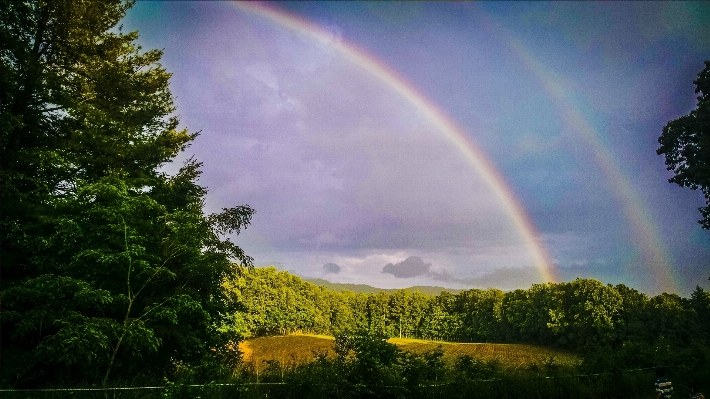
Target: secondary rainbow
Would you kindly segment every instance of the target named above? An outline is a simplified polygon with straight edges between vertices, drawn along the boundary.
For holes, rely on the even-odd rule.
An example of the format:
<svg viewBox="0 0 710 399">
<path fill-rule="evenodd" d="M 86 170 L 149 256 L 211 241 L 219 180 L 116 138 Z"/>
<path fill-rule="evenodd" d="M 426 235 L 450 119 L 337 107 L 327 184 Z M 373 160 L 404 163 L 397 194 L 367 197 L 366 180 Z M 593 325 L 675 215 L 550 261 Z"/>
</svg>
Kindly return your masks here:
<svg viewBox="0 0 710 399">
<path fill-rule="evenodd" d="M 468 163 L 483 179 L 496 196 L 525 243 L 529 247 L 535 265 L 542 279 L 547 282 L 558 281 L 550 256 L 540 239 L 533 224 L 500 174 L 475 143 L 455 122 L 404 79 L 386 65 L 370 54 L 350 43 L 329 40 L 331 35 L 312 23 L 299 17 L 261 3 L 249 2 L 232 2 L 237 8 L 259 16 L 279 25 L 315 39 L 330 42 L 332 47 L 343 57 L 363 69 L 399 94 L 422 112 L 444 137 L 454 144 L 463 155 Z"/>
<path fill-rule="evenodd" d="M 543 67 L 523 45 L 522 43 L 498 24 L 488 20 L 489 27 L 494 28 L 520 58 L 526 67 L 540 83 L 545 91 L 557 106 L 564 121 L 589 147 L 621 207 L 633 233 L 642 256 L 643 265 L 648 271 L 653 281 L 649 282 L 655 286 L 657 292 L 680 292 L 679 285 L 675 277 L 669 270 L 673 262 L 643 199 L 634 190 L 630 180 L 626 177 L 611 151 L 603 144 L 599 134 L 579 109 L 572 106 L 566 90 L 560 83 L 561 79 L 556 78 L 553 72 Z"/>
</svg>

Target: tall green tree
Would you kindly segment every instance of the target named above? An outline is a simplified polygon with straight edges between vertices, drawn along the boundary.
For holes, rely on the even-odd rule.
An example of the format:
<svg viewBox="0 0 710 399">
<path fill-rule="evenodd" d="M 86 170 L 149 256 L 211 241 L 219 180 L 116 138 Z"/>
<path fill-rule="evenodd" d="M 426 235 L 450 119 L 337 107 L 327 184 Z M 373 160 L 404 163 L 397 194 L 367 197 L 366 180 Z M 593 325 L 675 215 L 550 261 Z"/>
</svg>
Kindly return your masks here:
<svg viewBox="0 0 710 399">
<path fill-rule="evenodd" d="M 457 297 L 458 306 L 457 311 L 462 314 L 462 320 L 465 327 L 463 328 L 466 339 L 475 342 L 492 342 L 501 341 L 502 333 L 503 312 L 502 308 L 504 293 L 496 289 L 481 290 L 477 288 L 460 293 Z"/>
<path fill-rule="evenodd" d="M 623 304 L 623 299 L 616 289 L 610 285 L 604 285 L 597 280 L 579 278 L 562 286 L 566 294 L 565 301 L 566 309 L 565 313 L 566 319 L 565 328 L 559 332 L 570 347 L 579 348 L 589 345 L 611 344 L 616 339 L 617 331 Z"/>
<path fill-rule="evenodd" d="M 665 155 L 665 162 L 668 170 L 672 170 L 675 175 L 668 181 L 683 187 L 688 187 L 694 190 L 700 189 L 706 200 L 706 206 L 699 209 L 703 217 L 699 222 L 704 229 L 710 229 L 710 61 L 705 61 L 705 67 L 698 75 L 697 79 L 692 82 L 696 85 L 695 94 L 699 93 L 697 107 L 688 114 L 667 123 L 659 139 L 660 146 L 656 153 L 660 155 Z"/>
<path fill-rule="evenodd" d="M 507 322 L 514 330 L 513 338 L 523 342 L 546 344 L 557 344 L 558 334 L 567 326 L 564 308 L 564 293 L 559 284 L 551 283 L 532 285 L 530 289 L 524 290 L 519 289 L 505 294 L 503 303 L 504 313 Z M 566 341 L 561 343 L 565 345 Z"/>
<path fill-rule="evenodd" d="M 652 342 L 654 332 L 648 328 L 652 318 L 650 311 L 649 297 L 645 294 L 621 284 L 614 287 L 621 297 L 622 301 L 622 308 L 620 314 L 619 322 L 616 327 L 616 332 L 621 341 L 628 340 L 647 342 Z"/>
<path fill-rule="evenodd" d="M 0 381 L 14 386 L 83 381 L 108 383 L 113 378 L 160 375 L 179 364 L 197 364 L 223 346 L 225 335 L 219 333 L 220 318 L 229 311 L 220 286 L 222 280 L 253 261 L 225 236 L 247 226 L 254 211 L 247 206 L 225 209 L 219 214 L 203 214 L 204 188 L 198 185 L 200 163 L 191 159 L 172 177 L 159 170 L 184 150 L 197 135 L 180 129 L 169 87 L 170 74 L 160 66 L 161 51 L 143 51 L 136 43 L 138 32 L 123 33 L 118 24 L 132 3 L 115 0 L 105 1 L 78 0 L 54 1 L 0 1 L 0 253 L 2 260 L 0 286 Z"/>
<path fill-rule="evenodd" d="M 709 342 L 708 337 L 710 337 L 710 292 L 707 292 L 697 285 L 690 298 L 690 304 L 694 311 L 699 325 L 697 326 L 700 334 Z"/>
</svg>

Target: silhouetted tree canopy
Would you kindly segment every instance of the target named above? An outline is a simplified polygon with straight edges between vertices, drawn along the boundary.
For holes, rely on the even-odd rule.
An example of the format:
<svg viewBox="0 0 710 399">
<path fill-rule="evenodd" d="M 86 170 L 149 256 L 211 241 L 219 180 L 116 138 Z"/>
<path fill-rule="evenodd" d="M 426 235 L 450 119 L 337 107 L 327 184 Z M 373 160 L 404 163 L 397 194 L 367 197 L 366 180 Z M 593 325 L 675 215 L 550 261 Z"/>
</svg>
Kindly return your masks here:
<svg viewBox="0 0 710 399">
<path fill-rule="evenodd" d="M 688 187 L 694 190 L 700 189 L 705 197 L 707 206 L 699 208 L 703 218 L 698 222 L 706 229 L 710 229 L 710 61 L 705 61 L 705 68 L 698 75 L 697 79 L 693 82 L 696 86 L 695 93 L 699 93 L 697 107 L 688 114 L 667 123 L 659 140 L 660 146 L 656 153 L 665 155 L 665 162 L 668 170 L 672 170 L 675 174 L 669 181 L 683 187 Z"/>
</svg>

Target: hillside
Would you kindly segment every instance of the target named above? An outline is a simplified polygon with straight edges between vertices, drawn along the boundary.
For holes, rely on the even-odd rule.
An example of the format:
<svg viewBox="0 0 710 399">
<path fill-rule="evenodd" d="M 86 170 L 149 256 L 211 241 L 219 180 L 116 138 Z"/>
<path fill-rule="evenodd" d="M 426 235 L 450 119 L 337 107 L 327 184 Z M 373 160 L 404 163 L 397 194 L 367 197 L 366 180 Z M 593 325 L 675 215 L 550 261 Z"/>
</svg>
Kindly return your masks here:
<svg viewBox="0 0 710 399">
<path fill-rule="evenodd" d="M 361 293 L 372 294 L 383 293 L 392 294 L 402 289 L 392 289 L 378 288 L 363 284 L 355 284 L 333 283 L 323 279 L 317 278 L 308 279 L 304 277 L 304 280 L 313 284 L 324 287 L 330 290 L 337 292 L 349 291 L 355 293 Z M 403 290 L 409 293 L 417 292 L 428 295 L 437 296 L 443 292 L 447 292 L 455 296 L 464 290 L 448 288 L 437 286 L 411 286 L 413 287 L 404 288 Z"/>
<path fill-rule="evenodd" d="M 539 366 L 553 362 L 559 365 L 573 365 L 579 363 L 579 358 L 570 353 L 534 345 L 515 344 L 459 343 L 401 338 L 392 338 L 387 341 L 394 344 L 402 350 L 417 353 L 421 353 L 433 350 L 440 347 L 444 354 L 443 358 L 445 362 L 451 362 L 459 356 L 467 355 L 477 360 L 486 362 L 496 361 L 505 369 L 515 369 L 526 368 L 534 365 Z M 261 368 L 266 362 L 276 361 L 283 365 L 301 364 L 313 361 L 317 353 L 326 353 L 330 356 L 334 356 L 334 338 L 330 336 L 295 334 L 291 335 L 264 337 L 243 341 L 239 346 L 243 356 L 243 360 Z"/>
</svg>

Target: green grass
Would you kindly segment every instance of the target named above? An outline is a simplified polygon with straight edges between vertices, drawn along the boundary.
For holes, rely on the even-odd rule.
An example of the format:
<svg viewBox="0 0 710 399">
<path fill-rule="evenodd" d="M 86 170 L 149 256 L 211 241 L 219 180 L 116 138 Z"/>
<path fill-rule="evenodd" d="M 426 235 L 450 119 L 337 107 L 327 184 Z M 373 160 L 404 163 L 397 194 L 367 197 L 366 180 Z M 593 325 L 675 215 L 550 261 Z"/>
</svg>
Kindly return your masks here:
<svg viewBox="0 0 710 399">
<path fill-rule="evenodd" d="M 401 349 L 417 353 L 425 352 L 440 347 L 444 354 L 444 361 L 452 361 L 457 357 L 466 355 L 485 362 L 496 361 L 503 367 L 509 369 L 517 369 L 530 366 L 534 364 L 540 366 L 547 363 L 553 362 L 557 365 L 572 366 L 578 364 L 580 359 L 571 353 L 535 345 L 515 344 L 471 343 L 458 343 L 399 338 L 393 338 L 387 341 L 395 344 Z"/>
<path fill-rule="evenodd" d="M 321 352 L 325 352 L 332 356 L 336 355 L 333 350 L 334 344 L 334 338 L 329 336 L 293 334 L 294 335 L 263 337 L 248 340 L 239 344 L 240 351 L 242 352 L 243 360 L 248 363 L 252 363 L 258 366 L 265 362 L 272 361 L 277 361 L 283 365 L 301 364 L 310 362 L 315 359 L 315 354 Z"/>
<path fill-rule="evenodd" d="M 445 361 L 453 361 L 457 356 L 467 355 L 475 359 L 486 362 L 493 361 L 499 362 L 502 368 L 515 369 L 536 365 L 540 366 L 553 362 L 558 365 L 571 366 L 577 364 L 580 359 L 573 354 L 540 346 L 520 344 L 460 343 L 433 341 L 403 338 L 393 338 L 388 341 L 397 345 L 400 349 L 416 353 L 421 353 L 441 347 Z M 257 365 L 270 361 L 277 361 L 283 365 L 293 365 L 306 363 L 315 360 L 315 353 L 327 353 L 334 357 L 334 338 L 330 336 L 296 334 L 292 335 L 264 337 L 252 339 L 242 342 L 240 346 L 244 361 Z"/>
</svg>

